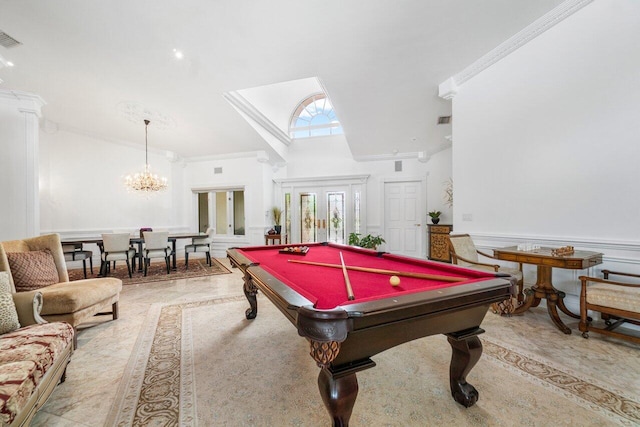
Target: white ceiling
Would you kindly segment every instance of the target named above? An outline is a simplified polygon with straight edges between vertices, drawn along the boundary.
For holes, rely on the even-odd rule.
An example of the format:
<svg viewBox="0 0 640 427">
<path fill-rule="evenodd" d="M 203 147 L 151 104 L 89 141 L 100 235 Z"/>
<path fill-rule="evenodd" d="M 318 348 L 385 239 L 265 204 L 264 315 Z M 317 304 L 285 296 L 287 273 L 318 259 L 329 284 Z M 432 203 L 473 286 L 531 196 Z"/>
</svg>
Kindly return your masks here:
<svg viewBox="0 0 640 427">
<path fill-rule="evenodd" d="M 25 91 L 40 95 L 46 102 L 42 116 L 60 127 L 115 141 L 144 144 L 144 123 L 132 123 L 119 112 L 130 103 L 150 117 L 149 148 L 169 150 L 184 158 L 273 150 L 225 99 L 223 94 L 315 76 L 327 92 L 342 123 L 352 153 L 358 158 L 430 150 L 441 145 L 451 126 L 436 126 L 437 116 L 451 114 L 450 102 L 438 97 L 438 85 L 561 3 L 561 0 L 329 0 L 317 2 L 295 0 L 135 0 L 1 0 L 0 5 L 0 29 L 23 44 L 12 48 L 0 47 L 0 55 L 16 65 L 0 68 L 0 89 Z M 287 97 L 274 97 L 272 105 L 259 107 L 271 115 L 290 114 L 297 104 L 291 104 Z M 184 52 L 184 59 L 177 61 L 172 54 L 176 48 Z M 161 130 L 160 119 L 169 125 Z"/>
</svg>

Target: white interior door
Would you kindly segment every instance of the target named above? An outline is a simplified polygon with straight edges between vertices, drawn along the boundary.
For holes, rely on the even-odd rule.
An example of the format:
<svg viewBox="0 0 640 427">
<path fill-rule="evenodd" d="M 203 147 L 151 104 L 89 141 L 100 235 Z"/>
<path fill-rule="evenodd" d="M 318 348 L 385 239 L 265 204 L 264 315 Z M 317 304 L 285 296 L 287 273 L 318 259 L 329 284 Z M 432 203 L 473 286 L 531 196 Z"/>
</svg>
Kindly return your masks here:
<svg viewBox="0 0 640 427">
<path fill-rule="evenodd" d="M 386 250 L 392 253 L 415 257 L 422 257 L 423 230 L 421 218 L 424 216 L 422 212 L 422 183 L 418 181 L 406 181 L 404 182 L 386 182 L 384 188 L 385 205 L 384 209 L 385 227 L 384 238 L 386 242 Z"/>
</svg>

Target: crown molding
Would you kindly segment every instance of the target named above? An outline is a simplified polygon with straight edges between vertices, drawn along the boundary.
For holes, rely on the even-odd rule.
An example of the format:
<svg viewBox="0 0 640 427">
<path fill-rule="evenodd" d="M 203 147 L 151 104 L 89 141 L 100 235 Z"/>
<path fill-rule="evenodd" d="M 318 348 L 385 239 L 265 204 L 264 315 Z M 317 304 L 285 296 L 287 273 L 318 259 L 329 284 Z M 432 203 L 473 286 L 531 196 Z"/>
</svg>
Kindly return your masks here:
<svg viewBox="0 0 640 427">
<path fill-rule="evenodd" d="M 264 115 L 236 91 L 230 91 L 223 94 L 224 98 L 233 106 L 245 114 L 272 135 L 287 146 L 291 145 L 291 138 Z"/>
<path fill-rule="evenodd" d="M 426 154 L 423 150 L 420 152 L 413 152 L 397 153 L 370 155 L 354 156 L 353 159 L 360 162 L 377 161 L 397 160 L 410 159 L 417 159 L 421 161 L 425 158 Z"/>
<path fill-rule="evenodd" d="M 319 182 L 342 181 L 356 181 L 361 183 L 365 183 L 371 175 L 365 174 L 363 175 L 342 175 L 330 176 L 308 177 L 303 177 L 281 178 L 273 179 L 273 182 L 277 184 L 298 183 L 305 183 L 310 182 L 315 183 Z"/>
<path fill-rule="evenodd" d="M 446 80 L 439 85 L 439 96 L 445 99 L 452 99 L 457 95 L 458 89 L 464 83 L 495 63 L 506 57 L 519 48 L 564 20 L 592 2 L 594 0 L 567 0 L 562 3 L 489 52 L 455 75 Z"/>
<path fill-rule="evenodd" d="M 36 114 L 39 118 L 41 115 L 41 108 L 46 105 L 46 102 L 38 95 L 32 93 L 14 90 L 8 90 L 0 89 L 0 99 L 8 100 L 18 106 L 19 111 Z"/>
</svg>

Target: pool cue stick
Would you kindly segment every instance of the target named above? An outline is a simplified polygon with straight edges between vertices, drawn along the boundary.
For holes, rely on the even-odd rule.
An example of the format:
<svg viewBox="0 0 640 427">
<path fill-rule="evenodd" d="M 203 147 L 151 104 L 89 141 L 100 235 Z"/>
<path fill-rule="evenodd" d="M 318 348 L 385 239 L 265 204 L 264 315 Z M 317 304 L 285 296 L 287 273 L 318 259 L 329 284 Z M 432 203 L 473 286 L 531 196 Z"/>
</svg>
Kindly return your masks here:
<svg viewBox="0 0 640 427">
<path fill-rule="evenodd" d="M 466 281 L 467 279 L 459 277 L 435 275 L 423 273 L 419 273 L 398 271 L 364 267 L 350 266 L 346 266 L 346 270 L 352 270 L 357 271 L 368 272 L 377 274 L 392 275 L 422 279 L 437 280 L 452 282 Z M 301 264 L 312 265 L 335 268 L 342 268 L 342 266 L 335 264 L 323 263 L 290 259 L 288 262 Z"/>
<path fill-rule="evenodd" d="M 340 252 L 341 266 L 343 273 L 346 288 L 348 296 L 348 300 L 354 300 L 355 298 L 350 282 L 348 275 L 347 269 L 344 262 L 343 256 L 341 250 Z"/>
</svg>

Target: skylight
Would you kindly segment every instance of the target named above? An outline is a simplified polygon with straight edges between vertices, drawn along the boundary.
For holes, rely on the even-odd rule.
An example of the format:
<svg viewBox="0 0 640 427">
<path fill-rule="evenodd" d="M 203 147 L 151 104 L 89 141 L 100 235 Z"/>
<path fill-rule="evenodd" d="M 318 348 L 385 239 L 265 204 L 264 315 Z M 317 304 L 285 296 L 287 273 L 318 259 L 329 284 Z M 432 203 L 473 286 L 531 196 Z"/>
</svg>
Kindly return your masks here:
<svg viewBox="0 0 640 427">
<path fill-rule="evenodd" d="M 320 136 L 325 136 L 343 134 L 343 129 L 329 100 L 324 93 L 318 93 L 307 98 L 298 105 L 292 116 L 289 128 L 289 134 L 291 138 L 306 138 Z"/>
</svg>

